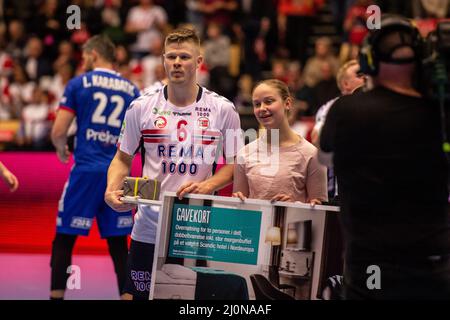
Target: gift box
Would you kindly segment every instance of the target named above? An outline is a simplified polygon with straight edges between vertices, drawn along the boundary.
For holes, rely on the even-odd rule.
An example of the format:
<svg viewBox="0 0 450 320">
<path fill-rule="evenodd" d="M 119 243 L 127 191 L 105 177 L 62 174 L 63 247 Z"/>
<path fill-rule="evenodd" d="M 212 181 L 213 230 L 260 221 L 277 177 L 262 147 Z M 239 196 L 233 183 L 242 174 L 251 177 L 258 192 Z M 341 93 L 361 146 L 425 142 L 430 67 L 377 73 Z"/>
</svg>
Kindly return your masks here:
<svg viewBox="0 0 450 320">
<path fill-rule="evenodd" d="M 124 196 L 129 196 L 137 198 L 145 199 L 150 200 L 158 200 L 160 192 L 161 184 L 159 181 L 145 177 L 126 177 L 124 180 Z"/>
</svg>

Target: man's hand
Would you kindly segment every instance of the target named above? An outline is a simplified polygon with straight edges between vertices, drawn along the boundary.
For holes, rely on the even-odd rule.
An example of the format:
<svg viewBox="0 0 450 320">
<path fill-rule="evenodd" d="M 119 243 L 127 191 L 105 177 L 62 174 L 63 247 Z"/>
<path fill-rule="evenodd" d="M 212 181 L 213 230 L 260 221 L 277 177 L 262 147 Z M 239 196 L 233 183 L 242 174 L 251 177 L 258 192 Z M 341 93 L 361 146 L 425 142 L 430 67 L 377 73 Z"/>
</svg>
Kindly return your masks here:
<svg viewBox="0 0 450 320">
<path fill-rule="evenodd" d="M 104 197 L 105 202 L 114 210 L 118 212 L 126 212 L 131 210 L 135 208 L 137 206 L 134 204 L 125 203 L 119 199 L 123 196 L 123 190 L 117 190 L 115 191 L 106 191 Z"/>
<path fill-rule="evenodd" d="M 57 151 L 57 155 L 59 159 L 62 163 L 68 163 L 70 155 L 71 154 L 69 150 L 67 145 L 65 145 L 65 147 L 61 149 L 58 148 Z"/>
<path fill-rule="evenodd" d="M 272 203 L 278 201 L 291 202 L 294 200 L 291 197 L 291 196 L 281 193 L 280 193 L 276 195 L 270 200 L 271 202 Z"/>
<path fill-rule="evenodd" d="M 176 194 L 180 200 L 184 197 L 184 195 L 189 193 L 200 194 L 211 194 L 215 191 L 213 186 L 207 181 L 202 181 L 204 182 L 188 182 L 182 185 L 178 190 Z"/>
<path fill-rule="evenodd" d="M 8 186 L 10 190 L 10 192 L 12 192 L 16 191 L 19 185 L 18 180 L 15 175 L 11 173 L 6 167 L 2 173 L 2 175 L 3 179 Z"/>
</svg>

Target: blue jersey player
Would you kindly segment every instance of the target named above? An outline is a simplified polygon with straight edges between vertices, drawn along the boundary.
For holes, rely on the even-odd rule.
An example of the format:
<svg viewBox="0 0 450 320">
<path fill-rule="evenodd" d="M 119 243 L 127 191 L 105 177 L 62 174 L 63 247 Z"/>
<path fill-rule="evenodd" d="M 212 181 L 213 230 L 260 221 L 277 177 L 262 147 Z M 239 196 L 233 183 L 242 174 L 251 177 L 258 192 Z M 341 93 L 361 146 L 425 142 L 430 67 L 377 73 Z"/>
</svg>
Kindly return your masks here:
<svg viewBox="0 0 450 320">
<path fill-rule="evenodd" d="M 116 151 L 116 145 L 127 106 L 140 94 L 136 87 L 113 70 L 115 48 L 110 40 L 101 36 L 94 36 L 83 45 L 83 56 L 85 73 L 71 80 L 65 89 L 53 128 L 51 137 L 59 159 L 66 164 L 70 155 L 67 145 L 67 132 L 75 116 L 78 129 L 75 139 L 74 156 L 75 164 L 66 183 L 59 203 L 56 234 L 52 247 L 51 268 L 51 299 L 63 299 L 68 277 L 67 268 L 71 264 L 72 250 L 78 235 L 88 235 L 95 216 L 102 237 L 107 239 L 110 254 L 113 261 L 120 293 L 124 282 L 127 256 L 127 235 L 131 233 L 132 220 L 131 211 L 119 213 L 113 210 L 104 202 L 103 195 L 105 191 L 108 167 Z"/>
</svg>

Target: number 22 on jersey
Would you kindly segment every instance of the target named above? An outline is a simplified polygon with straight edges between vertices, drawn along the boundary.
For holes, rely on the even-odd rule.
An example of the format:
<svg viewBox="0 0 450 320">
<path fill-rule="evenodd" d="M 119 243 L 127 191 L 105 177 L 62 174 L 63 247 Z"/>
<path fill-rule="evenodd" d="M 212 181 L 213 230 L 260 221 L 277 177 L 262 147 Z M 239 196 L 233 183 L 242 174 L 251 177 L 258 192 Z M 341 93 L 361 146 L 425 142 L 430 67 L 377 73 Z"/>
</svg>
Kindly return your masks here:
<svg viewBox="0 0 450 320">
<path fill-rule="evenodd" d="M 117 95 L 113 95 L 109 97 L 109 102 L 108 97 L 105 93 L 101 92 L 95 92 L 93 95 L 94 100 L 99 100 L 98 104 L 93 114 L 91 119 L 92 123 L 101 124 L 106 124 L 111 127 L 120 128 L 121 124 L 120 116 L 123 110 L 125 104 L 124 100 L 121 96 Z M 103 114 L 107 106 L 108 102 L 114 104 L 114 108 L 111 114 L 107 117 Z"/>
</svg>

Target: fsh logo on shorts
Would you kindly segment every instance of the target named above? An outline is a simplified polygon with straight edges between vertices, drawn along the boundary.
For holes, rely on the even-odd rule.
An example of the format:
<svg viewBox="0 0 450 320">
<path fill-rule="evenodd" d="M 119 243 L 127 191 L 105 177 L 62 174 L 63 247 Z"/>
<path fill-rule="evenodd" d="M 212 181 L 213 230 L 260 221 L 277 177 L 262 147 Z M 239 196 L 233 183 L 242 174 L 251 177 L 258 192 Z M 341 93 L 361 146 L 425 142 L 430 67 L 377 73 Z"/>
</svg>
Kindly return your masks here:
<svg viewBox="0 0 450 320">
<path fill-rule="evenodd" d="M 122 217 L 118 217 L 117 224 L 117 228 L 125 228 L 132 227 L 133 223 L 133 221 L 132 217 L 128 216 L 124 216 Z"/>
<path fill-rule="evenodd" d="M 87 230 L 91 228 L 92 224 L 92 219 L 87 218 L 83 217 L 78 217 L 74 216 L 71 221 L 71 225 L 70 225 L 72 228 L 85 229 Z"/>
</svg>

